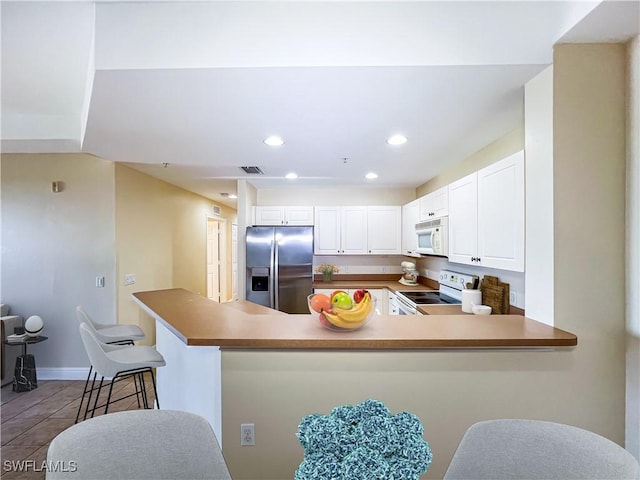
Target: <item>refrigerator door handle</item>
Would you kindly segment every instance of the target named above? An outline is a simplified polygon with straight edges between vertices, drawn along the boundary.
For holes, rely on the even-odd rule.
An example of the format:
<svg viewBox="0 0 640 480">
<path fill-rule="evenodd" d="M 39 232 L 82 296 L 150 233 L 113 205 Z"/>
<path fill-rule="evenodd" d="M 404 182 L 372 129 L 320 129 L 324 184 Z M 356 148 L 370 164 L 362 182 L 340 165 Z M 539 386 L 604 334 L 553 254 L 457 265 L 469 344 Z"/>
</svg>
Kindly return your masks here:
<svg viewBox="0 0 640 480">
<path fill-rule="evenodd" d="M 272 285 L 271 286 L 271 298 L 272 308 L 279 310 L 279 296 L 278 292 L 279 282 L 279 251 L 278 234 L 276 231 L 272 245 L 271 268 L 272 275 L 271 276 Z"/>
</svg>

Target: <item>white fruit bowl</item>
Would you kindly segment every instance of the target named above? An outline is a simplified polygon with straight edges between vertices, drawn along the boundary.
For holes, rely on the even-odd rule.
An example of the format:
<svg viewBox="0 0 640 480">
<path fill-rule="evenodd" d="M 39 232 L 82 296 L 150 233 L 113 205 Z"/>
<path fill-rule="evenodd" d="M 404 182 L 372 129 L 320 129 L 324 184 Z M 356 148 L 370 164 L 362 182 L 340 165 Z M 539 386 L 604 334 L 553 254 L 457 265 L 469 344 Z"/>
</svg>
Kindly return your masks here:
<svg viewBox="0 0 640 480">
<path fill-rule="evenodd" d="M 328 310 L 324 307 L 329 306 L 325 298 L 318 302 L 318 298 L 314 299 L 315 295 L 320 295 L 329 296 L 322 294 L 313 294 L 308 296 L 308 305 L 310 313 L 316 318 L 321 326 L 332 331 L 345 332 L 355 331 L 361 328 L 373 318 L 376 314 L 376 299 L 368 293 L 369 299 L 363 299 L 361 303 L 356 303 L 354 300 L 351 309 L 341 309 L 332 305 Z"/>
</svg>

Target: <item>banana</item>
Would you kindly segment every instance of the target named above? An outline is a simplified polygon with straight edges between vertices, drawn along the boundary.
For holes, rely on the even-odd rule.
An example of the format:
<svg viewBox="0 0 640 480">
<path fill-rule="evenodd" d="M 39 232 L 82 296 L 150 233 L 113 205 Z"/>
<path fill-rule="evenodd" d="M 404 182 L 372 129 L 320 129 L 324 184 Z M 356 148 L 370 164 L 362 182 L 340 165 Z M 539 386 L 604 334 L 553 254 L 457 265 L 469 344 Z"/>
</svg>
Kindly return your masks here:
<svg viewBox="0 0 640 480">
<path fill-rule="evenodd" d="M 362 301 L 353 308 L 349 310 L 334 309 L 335 314 L 337 314 L 343 322 L 354 323 L 362 323 L 371 312 L 373 308 L 373 304 L 371 301 L 371 297 L 369 292 L 367 292 L 364 297 Z"/>
<path fill-rule="evenodd" d="M 347 329 L 351 330 L 359 327 L 359 324 L 349 323 L 342 320 L 339 315 L 329 313 L 325 311 L 323 313 L 329 322 L 335 326 L 343 329 Z"/>
</svg>

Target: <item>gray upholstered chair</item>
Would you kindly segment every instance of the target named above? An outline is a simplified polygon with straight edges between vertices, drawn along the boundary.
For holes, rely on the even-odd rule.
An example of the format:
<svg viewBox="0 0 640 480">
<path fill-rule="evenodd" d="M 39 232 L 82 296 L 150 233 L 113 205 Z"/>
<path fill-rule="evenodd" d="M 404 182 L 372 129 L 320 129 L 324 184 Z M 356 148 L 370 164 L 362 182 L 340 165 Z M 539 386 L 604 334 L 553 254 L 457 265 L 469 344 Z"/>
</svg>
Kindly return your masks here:
<svg viewBox="0 0 640 480">
<path fill-rule="evenodd" d="M 151 408 L 148 401 L 143 375 L 148 372 L 152 381 L 156 405 L 160 408 L 155 382 L 154 369 L 165 365 L 164 357 L 153 347 L 149 346 L 123 345 L 111 345 L 99 341 L 92 326 L 84 322 L 80 326 L 80 334 L 92 367 L 95 372 L 102 377 L 98 387 L 94 386 L 95 380 L 89 390 L 85 389 L 85 393 L 90 393 L 83 419 L 86 419 L 89 411 L 92 393 L 97 390 L 93 407 L 91 407 L 91 418 L 97 409 L 104 407 L 104 414 L 108 412 L 109 404 L 134 395 L 141 395 L 144 403 L 144 408 Z M 133 376 L 137 380 L 136 387 L 136 393 L 113 400 L 111 399 L 114 383 L 124 378 Z M 97 405 L 105 377 L 110 379 L 108 397 L 103 404 Z M 138 389 L 138 383 L 140 387 L 140 393 Z"/>
<path fill-rule="evenodd" d="M 133 410 L 100 416 L 72 426 L 55 437 L 48 447 L 47 465 L 60 468 L 49 468 L 45 476 L 49 480 L 89 479 L 98 480 L 150 479 L 193 480 L 201 479 L 220 480 L 231 480 L 230 475 L 212 428 L 203 417 L 191 413 L 169 410 Z"/>
<path fill-rule="evenodd" d="M 589 480 L 618 480 L 622 479 L 637 480 L 640 474 L 640 467 L 634 457 L 619 445 L 597 434 L 572 426 L 537 420 L 504 419 L 480 422 L 471 426 L 464 435 L 452 459 L 444 478 L 446 480 L 501 480 L 505 479 L 538 480 L 568 480 L 572 479 Z"/>
</svg>

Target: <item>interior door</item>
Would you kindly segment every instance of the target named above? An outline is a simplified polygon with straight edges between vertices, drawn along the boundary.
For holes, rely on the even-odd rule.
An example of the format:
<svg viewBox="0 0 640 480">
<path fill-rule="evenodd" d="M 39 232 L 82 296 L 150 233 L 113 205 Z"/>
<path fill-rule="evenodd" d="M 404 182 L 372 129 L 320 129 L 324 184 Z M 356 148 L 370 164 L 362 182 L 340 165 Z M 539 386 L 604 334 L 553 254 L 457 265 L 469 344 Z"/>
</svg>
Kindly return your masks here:
<svg viewBox="0 0 640 480">
<path fill-rule="evenodd" d="M 220 222 L 210 217 L 207 221 L 207 298 L 219 302 L 220 300 L 220 247 L 219 237 L 220 229 Z"/>
</svg>

